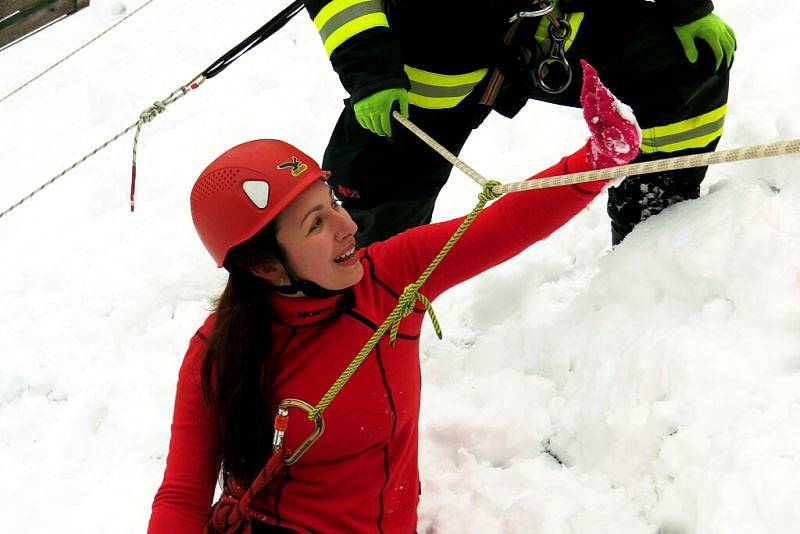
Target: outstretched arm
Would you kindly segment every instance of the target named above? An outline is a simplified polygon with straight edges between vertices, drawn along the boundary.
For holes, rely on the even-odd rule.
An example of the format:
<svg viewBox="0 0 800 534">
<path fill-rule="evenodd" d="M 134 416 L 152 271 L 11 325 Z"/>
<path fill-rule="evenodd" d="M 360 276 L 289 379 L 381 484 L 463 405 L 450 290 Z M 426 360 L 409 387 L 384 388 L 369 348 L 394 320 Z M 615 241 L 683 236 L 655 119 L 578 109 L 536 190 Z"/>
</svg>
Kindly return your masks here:
<svg viewBox="0 0 800 534">
<path fill-rule="evenodd" d="M 482 212 L 422 287 L 422 292 L 431 300 L 450 287 L 514 256 L 535 242 L 545 238 L 581 211 L 602 190 L 603 182 L 510 193 Z M 531 179 L 583 171 L 627 163 L 637 155 L 641 134 L 630 109 L 619 102 L 601 83 L 592 67 L 584 64 L 584 85 L 581 99 L 591 136 L 585 146 L 548 169 L 535 175 Z M 462 222 L 462 218 L 451 221 L 416 228 L 369 248 L 381 279 L 396 285 L 392 288 L 399 293 L 407 283 L 414 282 Z"/>
</svg>

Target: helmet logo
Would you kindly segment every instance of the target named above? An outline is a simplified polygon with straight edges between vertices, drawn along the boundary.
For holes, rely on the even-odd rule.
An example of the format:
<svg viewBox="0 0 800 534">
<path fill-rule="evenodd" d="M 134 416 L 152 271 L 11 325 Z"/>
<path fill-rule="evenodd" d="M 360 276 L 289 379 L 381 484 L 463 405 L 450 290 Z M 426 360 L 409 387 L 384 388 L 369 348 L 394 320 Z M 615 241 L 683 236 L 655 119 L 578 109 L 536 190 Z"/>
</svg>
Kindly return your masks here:
<svg viewBox="0 0 800 534">
<path fill-rule="evenodd" d="M 277 169 L 291 169 L 292 176 L 296 177 L 308 170 L 308 166 L 300 161 L 294 156 L 292 156 L 292 161 L 282 163 L 276 166 Z"/>
<path fill-rule="evenodd" d="M 242 186 L 249 199 L 259 208 L 262 209 L 266 207 L 268 203 L 269 193 L 269 184 L 264 181 L 249 180 L 251 181 L 245 181 Z"/>
</svg>

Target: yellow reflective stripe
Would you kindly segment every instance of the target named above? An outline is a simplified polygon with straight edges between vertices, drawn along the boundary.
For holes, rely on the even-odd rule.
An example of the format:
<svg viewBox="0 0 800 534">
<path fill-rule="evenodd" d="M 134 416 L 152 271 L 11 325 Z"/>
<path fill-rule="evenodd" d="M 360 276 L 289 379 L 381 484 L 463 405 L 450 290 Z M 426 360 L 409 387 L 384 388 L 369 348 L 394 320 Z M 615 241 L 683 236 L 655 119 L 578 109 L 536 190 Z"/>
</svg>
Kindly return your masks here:
<svg viewBox="0 0 800 534">
<path fill-rule="evenodd" d="M 404 69 L 411 82 L 415 81 L 427 85 L 445 87 L 451 87 L 465 85 L 476 85 L 481 81 L 488 71 L 487 68 L 464 74 L 450 75 L 441 74 L 425 71 L 404 64 Z"/>
<path fill-rule="evenodd" d="M 703 148 L 722 134 L 727 105 L 725 104 L 704 114 L 675 123 L 642 130 L 642 138 L 641 151 L 645 153 L 662 152 L 673 152 L 690 148 Z"/>
<path fill-rule="evenodd" d="M 471 93 L 477 84 L 481 82 L 488 72 L 487 68 L 463 74 L 449 75 L 430 72 L 404 65 L 404 69 L 410 81 L 409 101 L 411 105 L 428 109 L 443 109 L 455 107 L 467 96 Z"/>
<path fill-rule="evenodd" d="M 329 57 L 335 49 L 350 38 L 368 29 L 379 27 L 389 27 L 388 21 L 382 9 L 380 0 L 333 0 L 322 9 L 313 20 L 320 34 L 326 50 Z"/>
<path fill-rule="evenodd" d="M 376 0 L 333 0 L 321 9 L 317 15 L 313 20 L 318 30 L 321 30 L 330 19 L 339 13 L 357 4 Z"/>
<path fill-rule="evenodd" d="M 369 29 L 379 27 L 389 27 L 387 18 L 384 13 L 372 13 L 374 14 L 365 15 L 343 25 L 333 32 L 330 35 L 324 42 L 324 47 L 329 57 L 336 48 L 349 39 L 357 34 Z"/>
<path fill-rule="evenodd" d="M 467 95 L 456 97 L 429 97 L 411 92 L 409 92 L 409 104 L 422 108 L 429 109 L 445 109 L 457 106 Z"/>
<path fill-rule="evenodd" d="M 702 148 L 721 136 L 724 128 L 719 128 L 719 129 L 707 135 L 696 137 L 680 142 L 657 146 L 650 146 L 642 144 L 639 150 L 643 153 L 649 153 L 662 152 L 669 153 L 692 148 Z"/>
<path fill-rule="evenodd" d="M 577 35 L 581 24 L 584 18 L 584 12 L 575 12 L 567 15 L 567 21 L 570 25 L 571 29 L 571 34 L 565 43 L 565 51 L 569 49 Z M 550 25 L 549 19 L 546 17 L 542 17 L 536 31 L 535 36 L 536 41 L 548 51 L 550 47 L 550 39 L 548 29 Z"/>
<path fill-rule="evenodd" d="M 567 19 L 572 29 L 571 36 L 567 40 L 565 44 L 565 51 L 569 50 L 573 42 L 576 37 L 584 17 L 584 12 L 576 12 L 568 15 Z"/>
</svg>

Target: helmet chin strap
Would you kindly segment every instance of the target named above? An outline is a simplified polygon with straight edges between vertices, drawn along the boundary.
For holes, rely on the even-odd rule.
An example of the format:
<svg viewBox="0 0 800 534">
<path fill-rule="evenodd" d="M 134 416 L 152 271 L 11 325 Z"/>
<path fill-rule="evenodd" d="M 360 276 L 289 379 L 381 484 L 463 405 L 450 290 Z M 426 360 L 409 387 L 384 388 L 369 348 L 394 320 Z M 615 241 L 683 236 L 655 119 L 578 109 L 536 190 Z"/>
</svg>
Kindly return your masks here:
<svg viewBox="0 0 800 534">
<path fill-rule="evenodd" d="M 270 290 L 280 294 L 293 295 L 301 292 L 308 297 L 317 298 L 323 298 L 343 293 L 348 288 L 336 290 L 326 289 L 313 282 L 306 280 L 300 280 L 293 276 L 282 260 L 281 263 L 286 271 L 291 284 L 281 286 L 272 284 L 268 284 Z"/>
</svg>

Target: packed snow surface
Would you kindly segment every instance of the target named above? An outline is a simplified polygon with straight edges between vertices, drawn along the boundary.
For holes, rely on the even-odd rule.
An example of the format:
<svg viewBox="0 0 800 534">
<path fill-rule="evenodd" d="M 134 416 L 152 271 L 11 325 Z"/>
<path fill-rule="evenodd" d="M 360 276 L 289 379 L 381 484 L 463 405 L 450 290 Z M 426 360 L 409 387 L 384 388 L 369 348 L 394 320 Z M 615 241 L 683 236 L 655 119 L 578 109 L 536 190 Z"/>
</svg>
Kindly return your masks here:
<svg viewBox="0 0 800 534">
<path fill-rule="evenodd" d="M 435 305 L 446 336 L 440 343 L 427 325 L 422 336 L 423 398 L 421 429 L 421 533 L 657 534 L 800 533 L 800 158 L 788 156 L 711 167 L 700 199 L 678 205 L 641 225 L 621 246 L 611 251 L 603 197 L 546 241 L 509 262 L 447 293 Z M 224 281 L 196 237 L 188 211 L 189 190 L 198 173 L 220 152 L 247 139 L 284 138 L 320 159 L 345 96 L 311 23 L 303 12 L 283 30 L 143 127 L 138 148 L 137 209 L 128 209 L 132 133 L 111 145 L 0 221 L 0 503 L 3 533 L 140 533 L 146 529 L 151 501 L 163 474 L 177 371 L 189 339 L 209 310 Z M 285 6 L 282 2 L 241 0 L 234 6 L 212 1 L 156 0 L 110 33 L 0 105 L 0 210 L 5 208 L 138 119 L 144 109 L 182 85 Z M 731 0 L 716 11 L 736 30 L 738 46 L 721 149 L 799 138 L 799 3 L 783 0 L 762 4 Z M 587 133 L 579 111 L 532 102 L 512 122 L 494 114 L 470 139 L 461 157 L 489 177 L 511 182 L 524 178 L 583 144 Z M 141 5 L 95 0 L 83 11 L 0 53 L 1 97 Z M 456 170 L 437 205 L 437 221 L 468 212 L 477 200 L 478 187 Z"/>
</svg>

